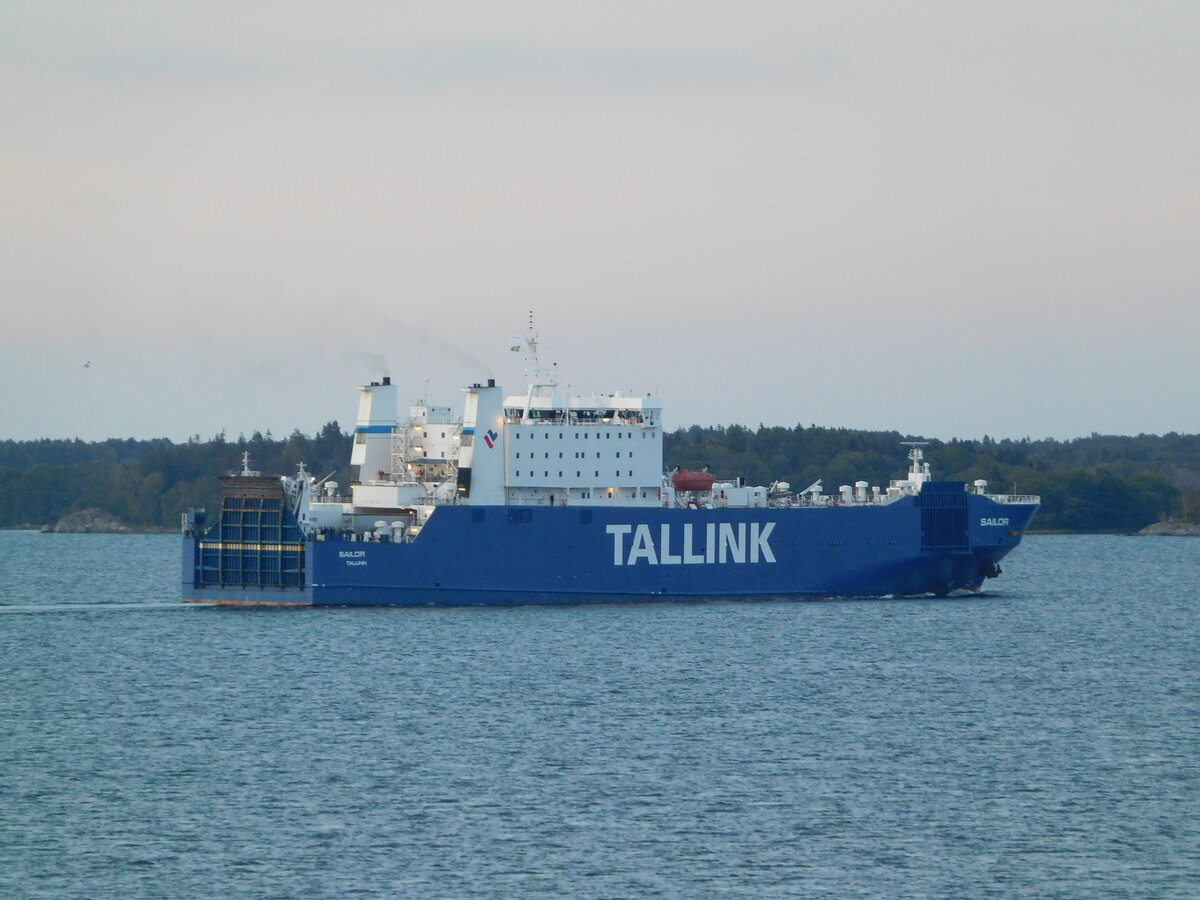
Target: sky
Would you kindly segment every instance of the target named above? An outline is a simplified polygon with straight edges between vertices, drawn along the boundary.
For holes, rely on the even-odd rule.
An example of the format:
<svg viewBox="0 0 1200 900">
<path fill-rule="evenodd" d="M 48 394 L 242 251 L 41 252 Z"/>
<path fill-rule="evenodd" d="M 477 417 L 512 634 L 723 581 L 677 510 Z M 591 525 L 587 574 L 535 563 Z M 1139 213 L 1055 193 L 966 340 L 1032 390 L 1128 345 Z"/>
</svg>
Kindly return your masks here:
<svg viewBox="0 0 1200 900">
<path fill-rule="evenodd" d="M 855 427 L 942 439 L 1200 432 L 1200 5 L 1189 0 L 954 2 L 525 2 L 5 2 L 0 5 L 0 439 L 147 437 L 312 433 L 331 420 L 353 425 L 358 385 L 389 373 L 403 397 L 461 406 L 460 386 L 487 378 L 523 391 L 522 361 L 508 349 L 533 312 L 543 355 L 573 392 L 651 391 L 663 402 L 667 428 L 722 424 Z"/>
</svg>

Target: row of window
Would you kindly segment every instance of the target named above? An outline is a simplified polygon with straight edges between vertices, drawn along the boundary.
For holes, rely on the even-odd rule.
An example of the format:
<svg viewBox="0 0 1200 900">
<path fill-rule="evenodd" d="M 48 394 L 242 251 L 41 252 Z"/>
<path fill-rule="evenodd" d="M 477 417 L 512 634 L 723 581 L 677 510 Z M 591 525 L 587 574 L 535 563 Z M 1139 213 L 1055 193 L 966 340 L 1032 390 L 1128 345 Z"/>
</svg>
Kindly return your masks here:
<svg viewBox="0 0 1200 900">
<path fill-rule="evenodd" d="M 578 459 L 586 458 L 586 454 L 582 451 L 578 451 L 573 455 Z M 627 451 L 628 458 L 633 458 L 634 455 L 632 451 Z M 621 451 L 616 451 L 615 455 L 616 459 L 621 457 Z M 514 454 L 517 459 L 521 458 L 521 452 L 519 451 Z M 543 455 L 545 459 L 551 458 L 548 452 Z M 529 458 L 536 458 L 536 453 L 530 453 Z M 558 452 L 558 458 L 563 458 L 563 452 Z M 602 455 L 598 451 L 595 455 L 597 459 Z"/>
<path fill-rule="evenodd" d="M 632 440 L 633 432 L 615 432 L 618 439 L 626 438 Z M 512 433 L 514 439 L 520 439 L 523 434 L 515 429 Z M 551 433 L 546 429 L 541 429 L 544 439 L 549 439 Z M 611 439 L 613 435 L 612 431 L 603 432 L 604 439 Z M 590 439 L 591 431 L 582 431 L 583 439 Z M 644 431 L 640 433 L 643 439 L 647 437 L 648 432 Z M 560 429 L 558 433 L 558 439 L 563 439 L 563 433 Z M 574 438 L 579 439 L 581 432 L 574 432 Z M 528 439 L 534 440 L 535 434 L 529 434 Z M 598 432 L 596 435 L 598 440 L 602 437 Z"/>
<path fill-rule="evenodd" d="M 536 477 L 536 472 L 531 470 L 526 473 L 527 477 Z M 514 472 L 514 478 L 520 478 L 522 474 L 520 470 Z M 582 478 L 581 471 L 577 470 L 575 478 Z M 598 470 L 594 470 L 594 477 L 599 478 L 600 474 Z M 563 471 L 559 470 L 557 474 L 559 478 L 563 477 Z M 549 471 L 543 471 L 543 477 L 549 477 Z M 620 470 L 614 472 L 615 477 L 620 477 Z M 633 470 L 628 470 L 627 475 L 633 477 Z"/>
<path fill-rule="evenodd" d="M 520 521 L 527 522 L 532 521 L 532 510 L 522 510 L 520 515 L 515 515 L 510 509 L 509 514 L 509 521 Z M 472 510 L 472 522 L 481 522 L 485 520 L 485 510 L 477 508 Z M 585 510 L 580 512 L 580 523 L 585 524 L 590 524 L 592 520 L 592 511 Z M 601 498 L 614 499 L 616 495 L 613 487 L 606 490 L 602 489 L 599 495 Z M 592 491 L 588 489 L 580 489 L 579 499 L 585 500 L 592 499 Z M 652 494 L 657 496 L 657 491 L 651 489 L 650 493 L 646 490 L 641 490 L 641 499 L 650 499 Z M 633 494 L 635 498 L 637 494 L 635 490 Z"/>
</svg>

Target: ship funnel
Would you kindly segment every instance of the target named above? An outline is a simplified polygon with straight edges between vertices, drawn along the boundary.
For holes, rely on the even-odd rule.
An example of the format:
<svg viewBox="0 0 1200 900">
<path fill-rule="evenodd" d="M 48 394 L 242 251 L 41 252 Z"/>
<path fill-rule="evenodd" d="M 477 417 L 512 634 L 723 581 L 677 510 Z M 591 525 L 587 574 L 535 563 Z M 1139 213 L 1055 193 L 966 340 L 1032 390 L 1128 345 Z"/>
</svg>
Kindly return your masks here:
<svg viewBox="0 0 1200 900">
<path fill-rule="evenodd" d="M 385 376 L 382 384 L 374 383 L 359 387 L 360 397 L 350 464 L 359 466 L 359 480 L 364 482 L 382 479 L 392 472 L 392 441 L 397 425 L 395 386 L 390 383 L 390 377 Z"/>
<path fill-rule="evenodd" d="M 506 428 L 504 423 L 502 389 L 496 386 L 492 378 L 486 388 L 477 384 L 465 389 L 466 401 L 462 430 L 462 441 L 459 459 L 458 486 L 463 499 L 468 503 L 497 505 L 505 503 L 505 442 Z"/>
</svg>

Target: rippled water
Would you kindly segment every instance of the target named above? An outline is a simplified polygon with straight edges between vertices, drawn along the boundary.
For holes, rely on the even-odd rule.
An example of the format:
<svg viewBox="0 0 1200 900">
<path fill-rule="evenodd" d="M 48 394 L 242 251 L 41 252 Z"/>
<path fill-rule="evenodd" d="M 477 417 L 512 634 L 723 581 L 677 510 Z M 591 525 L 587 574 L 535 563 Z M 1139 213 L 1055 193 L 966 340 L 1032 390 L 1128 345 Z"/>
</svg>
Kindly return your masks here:
<svg viewBox="0 0 1200 900">
<path fill-rule="evenodd" d="M 0 897 L 682 897 L 1192 897 L 1200 883 L 1200 701 L 1197 694 L 1200 539 L 1036 536 L 1026 539 L 988 595 L 940 600 L 675 604 L 477 609 L 223 610 L 178 604 L 177 540 L 170 536 L 0 534 Z"/>
</svg>

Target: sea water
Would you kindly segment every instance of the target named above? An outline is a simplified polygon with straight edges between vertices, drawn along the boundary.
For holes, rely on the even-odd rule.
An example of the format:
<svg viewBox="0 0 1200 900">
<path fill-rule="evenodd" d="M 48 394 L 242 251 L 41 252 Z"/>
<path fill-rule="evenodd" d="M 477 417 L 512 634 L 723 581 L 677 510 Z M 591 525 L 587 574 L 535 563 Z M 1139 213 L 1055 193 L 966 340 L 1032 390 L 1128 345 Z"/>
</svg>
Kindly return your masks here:
<svg viewBox="0 0 1200 900">
<path fill-rule="evenodd" d="M 978 596 L 856 601 L 606 605 L 574 608 L 253 610 L 179 604 L 177 537 L 70 535 L 0 532 L 0 897 L 40 898 L 219 897 L 1193 897 L 1200 893 L 1200 539 L 1031 535 Z"/>
</svg>

